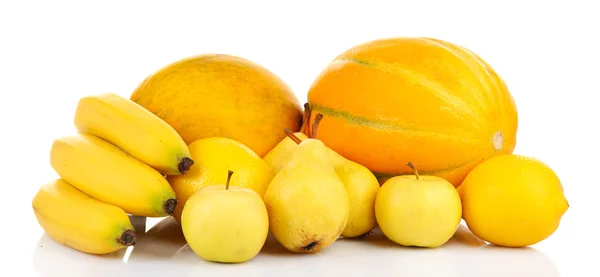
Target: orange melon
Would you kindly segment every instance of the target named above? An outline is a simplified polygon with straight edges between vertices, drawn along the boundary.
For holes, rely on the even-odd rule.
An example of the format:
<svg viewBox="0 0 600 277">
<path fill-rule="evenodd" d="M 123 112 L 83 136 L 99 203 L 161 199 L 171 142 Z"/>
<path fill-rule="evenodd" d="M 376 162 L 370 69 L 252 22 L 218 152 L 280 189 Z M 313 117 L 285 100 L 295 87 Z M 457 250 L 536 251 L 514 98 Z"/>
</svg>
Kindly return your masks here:
<svg viewBox="0 0 600 277">
<path fill-rule="evenodd" d="M 319 75 L 308 91 L 308 101 L 311 110 L 310 121 L 314 120 L 316 114 L 321 113 L 324 117 L 319 126 L 317 137 L 338 153 L 369 168 L 382 182 L 394 176 L 413 173 L 406 163 L 412 162 L 422 174 L 435 175 L 446 179 L 458 187 L 468 172 L 482 161 L 501 154 L 512 153 L 515 148 L 518 118 L 515 102 L 505 83 L 483 59 L 468 49 L 449 42 L 430 38 L 401 37 L 375 40 L 351 48 L 337 56 Z M 306 132 L 311 132 L 310 123 Z"/>
</svg>

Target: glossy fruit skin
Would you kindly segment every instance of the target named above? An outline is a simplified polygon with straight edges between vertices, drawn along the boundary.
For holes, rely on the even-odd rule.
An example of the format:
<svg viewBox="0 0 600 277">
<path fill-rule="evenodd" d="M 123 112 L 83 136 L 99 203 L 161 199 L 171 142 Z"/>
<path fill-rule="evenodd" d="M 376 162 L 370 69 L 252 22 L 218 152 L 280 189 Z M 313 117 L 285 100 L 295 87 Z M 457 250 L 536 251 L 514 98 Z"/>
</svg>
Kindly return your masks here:
<svg viewBox="0 0 600 277">
<path fill-rule="evenodd" d="M 326 119 L 319 125 L 318 136 L 327 146 L 343 156 L 367 167 L 383 182 L 393 176 L 411 174 L 410 169 L 405 166 L 409 161 L 419 166 L 422 175 L 433 175 L 448 179 L 456 188 L 473 167 L 491 157 L 512 152 L 515 148 L 518 119 L 516 105 L 504 82 L 485 61 L 466 48 L 441 40 L 426 38 L 401 37 L 371 41 L 354 47 L 337 56 L 316 78 L 308 93 L 308 101 L 312 110 L 310 122 L 314 120 L 316 113 L 322 113 Z"/>
<path fill-rule="evenodd" d="M 337 175 L 343 183 L 347 192 L 350 204 L 349 216 L 348 221 L 341 235 L 346 238 L 351 238 L 360 237 L 371 231 L 377 224 L 375 212 L 375 203 L 376 197 L 380 188 L 378 181 L 371 171 L 359 164 L 346 159 L 329 148 L 328 149 L 329 155 Z"/>
<path fill-rule="evenodd" d="M 274 175 L 275 174 L 280 171 L 285 164 L 289 158 L 291 154 L 299 145 L 291 139 L 287 135 L 271 150 L 262 158 L 269 166 L 273 171 Z M 309 139 L 304 133 L 300 132 L 293 133 L 298 139 L 302 140 Z"/>
<path fill-rule="evenodd" d="M 374 206 L 375 198 L 380 187 L 377 178 L 366 167 L 346 159 L 329 148 L 327 148 L 331 162 L 337 175 L 344 184 L 350 201 L 350 208 L 348 221 L 345 228 L 341 234 L 346 238 L 352 238 L 361 236 L 372 230 L 377 224 L 375 217 Z M 278 173 L 287 162 L 293 152 L 299 145 L 287 136 L 277 145 L 263 158 L 267 164 L 271 167 L 274 173 Z M 297 132 L 293 134 L 302 141 L 309 139 L 303 132 Z"/>
<path fill-rule="evenodd" d="M 32 201 L 32 208 L 39 224 L 49 237 L 59 243 L 79 251 L 92 254 L 108 254 L 131 245 L 135 244 L 135 231 L 126 212 L 115 206 L 102 202 L 90 197 L 61 179 L 56 179 L 41 186 Z"/>
<path fill-rule="evenodd" d="M 349 198 L 343 183 L 336 173 L 331 163 L 327 147 L 320 140 L 308 139 L 303 141 L 291 155 L 288 161 L 274 177 L 268 187 L 263 198 L 269 214 L 269 229 L 277 241 L 288 250 L 295 253 L 315 253 L 329 247 L 338 239 L 348 222 L 350 207 Z"/>
<path fill-rule="evenodd" d="M 462 212 L 461 201 L 456 188 L 445 179 L 435 176 L 420 176 L 418 181 L 414 175 L 403 175 L 391 178 L 382 185 L 375 200 L 375 209 L 377 221 L 384 235 L 394 242 L 404 246 L 410 246 L 434 248 L 444 245 L 455 233 L 460 223 Z"/>
<path fill-rule="evenodd" d="M 50 162 L 52 167 L 60 177 L 86 194 L 103 202 L 114 205 L 133 215 L 153 217 L 169 216 L 176 204 L 176 195 L 166 179 L 159 172 L 124 152 L 117 147 L 93 135 L 79 133 L 72 135 L 65 136 L 55 139 L 51 147 L 50 156 Z"/>
<path fill-rule="evenodd" d="M 230 170 L 235 172 L 231 179 L 230 186 L 240 186 L 249 188 L 256 191 L 262 198 L 274 174 L 267 164 L 255 153 L 251 149 L 237 141 L 229 138 L 219 137 L 212 137 L 199 140 L 189 145 L 192 158 L 195 162 L 194 166 L 184 175 L 178 175 L 168 176 L 167 179 L 177 195 L 178 203 L 177 207 L 173 215 L 179 222 L 181 219 L 181 213 L 188 199 L 197 191 L 208 186 L 226 183 L 227 174 L 222 174 Z"/>
<path fill-rule="evenodd" d="M 139 160 L 149 165 L 164 174 L 177 175 L 185 173 L 194 162 L 190 160 L 184 160 L 191 158 L 187 145 L 174 129 L 164 121 L 134 102 L 113 93 L 102 93 L 81 98 L 77 105 L 74 120 L 74 124 L 79 132 L 94 135 L 122 149 Z"/>
<path fill-rule="evenodd" d="M 139 104 L 167 122 L 179 133 L 187 144 L 203 138 L 218 136 L 234 139 L 248 146 L 261 157 L 274 147 L 285 135 L 282 131 L 287 128 L 297 132 L 301 127 L 303 114 L 301 105 L 291 89 L 277 76 L 260 65 L 246 59 L 230 55 L 216 54 L 205 54 L 186 58 L 168 65 L 146 78 L 133 92 L 130 99 Z"/>
<path fill-rule="evenodd" d="M 500 246 L 513 247 L 529 246 L 538 243 L 552 235 L 558 228 L 562 217 L 568 209 L 569 205 L 559 178 L 549 166 L 534 158 L 519 155 L 507 154 L 490 159 L 479 165 L 472 170 L 458 189 L 461 196 L 463 211 L 463 217 L 469 228 L 475 235 L 481 239 Z"/>
<path fill-rule="evenodd" d="M 182 212 L 181 223 L 183 233 L 190 247 L 198 256 L 208 261 L 226 263 L 241 263 L 251 260 L 260 252 L 267 238 L 269 227 L 268 213 L 261 197 L 253 190 L 243 187 L 230 187 L 226 191 L 224 185 L 213 185 L 202 189 L 190 197 Z"/>
</svg>

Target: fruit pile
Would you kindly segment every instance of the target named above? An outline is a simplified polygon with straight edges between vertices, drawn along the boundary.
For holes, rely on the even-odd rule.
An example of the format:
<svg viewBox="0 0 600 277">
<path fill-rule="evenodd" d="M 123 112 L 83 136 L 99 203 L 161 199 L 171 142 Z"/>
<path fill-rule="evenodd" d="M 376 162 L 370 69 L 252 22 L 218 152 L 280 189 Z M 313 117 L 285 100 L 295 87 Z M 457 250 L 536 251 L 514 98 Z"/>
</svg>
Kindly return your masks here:
<svg viewBox="0 0 600 277">
<path fill-rule="evenodd" d="M 32 202 L 36 218 L 49 237 L 60 243 L 85 253 L 105 254 L 136 244 L 136 232 L 127 215 L 151 217 L 173 216 L 180 224 L 187 243 L 198 256 L 208 261 L 234 263 L 249 261 L 259 254 L 270 232 L 283 247 L 294 253 L 315 253 L 329 247 L 341 237 L 351 239 L 367 236 L 375 227 L 397 245 L 433 248 L 443 246 L 454 234 L 463 218 L 474 235 L 492 244 L 509 247 L 522 247 L 540 242 L 554 233 L 569 206 L 559 178 L 551 168 L 535 158 L 512 154 L 516 144 L 517 122 L 516 104 L 504 82 L 484 60 L 468 49 L 445 41 L 427 38 L 392 38 L 372 41 L 353 47 L 335 58 L 317 77 L 308 92 L 308 101 L 303 107 L 287 85 L 274 74 L 256 63 L 231 55 L 204 54 L 177 61 L 148 76 L 135 90 L 129 99 L 109 92 L 80 98 L 73 118 L 78 133 L 55 139 L 50 152 L 50 164 L 60 177 L 40 187 Z"/>
</svg>

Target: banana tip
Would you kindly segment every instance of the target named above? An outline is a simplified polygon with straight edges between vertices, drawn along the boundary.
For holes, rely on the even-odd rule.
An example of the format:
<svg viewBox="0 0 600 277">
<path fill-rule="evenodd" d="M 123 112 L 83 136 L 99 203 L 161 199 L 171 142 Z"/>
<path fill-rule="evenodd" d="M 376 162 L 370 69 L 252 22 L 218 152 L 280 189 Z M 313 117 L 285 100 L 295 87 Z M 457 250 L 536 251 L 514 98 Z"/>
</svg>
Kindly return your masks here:
<svg viewBox="0 0 600 277">
<path fill-rule="evenodd" d="M 172 198 L 165 201 L 164 207 L 164 211 L 169 215 L 173 215 L 174 212 L 176 208 L 177 204 L 177 200 Z"/>
<path fill-rule="evenodd" d="M 136 234 L 134 230 L 127 230 L 123 232 L 121 236 L 118 240 L 119 243 L 125 246 L 130 246 L 135 245 L 136 241 Z"/>
<path fill-rule="evenodd" d="M 187 157 L 182 158 L 182 159 L 178 165 L 178 169 L 181 174 L 185 174 L 191 167 L 194 163 L 194 162 L 191 158 Z"/>
</svg>

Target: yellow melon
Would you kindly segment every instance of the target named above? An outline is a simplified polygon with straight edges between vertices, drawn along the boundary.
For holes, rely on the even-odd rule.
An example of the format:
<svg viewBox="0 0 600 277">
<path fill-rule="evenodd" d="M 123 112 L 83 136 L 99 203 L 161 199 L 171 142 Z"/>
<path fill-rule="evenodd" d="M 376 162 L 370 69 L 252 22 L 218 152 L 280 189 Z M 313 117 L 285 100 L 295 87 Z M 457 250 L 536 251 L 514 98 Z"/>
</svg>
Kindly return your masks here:
<svg viewBox="0 0 600 277">
<path fill-rule="evenodd" d="M 131 95 L 131 100 L 139 104 L 170 124 L 182 137 L 187 144 L 203 138 L 218 136 L 230 138 L 241 142 L 262 157 L 285 137 L 284 129 L 288 128 L 294 131 L 300 130 L 303 115 L 302 107 L 290 88 L 276 75 L 262 66 L 249 60 L 237 56 L 218 54 L 204 54 L 183 59 L 168 65 L 146 78 Z"/>
</svg>

